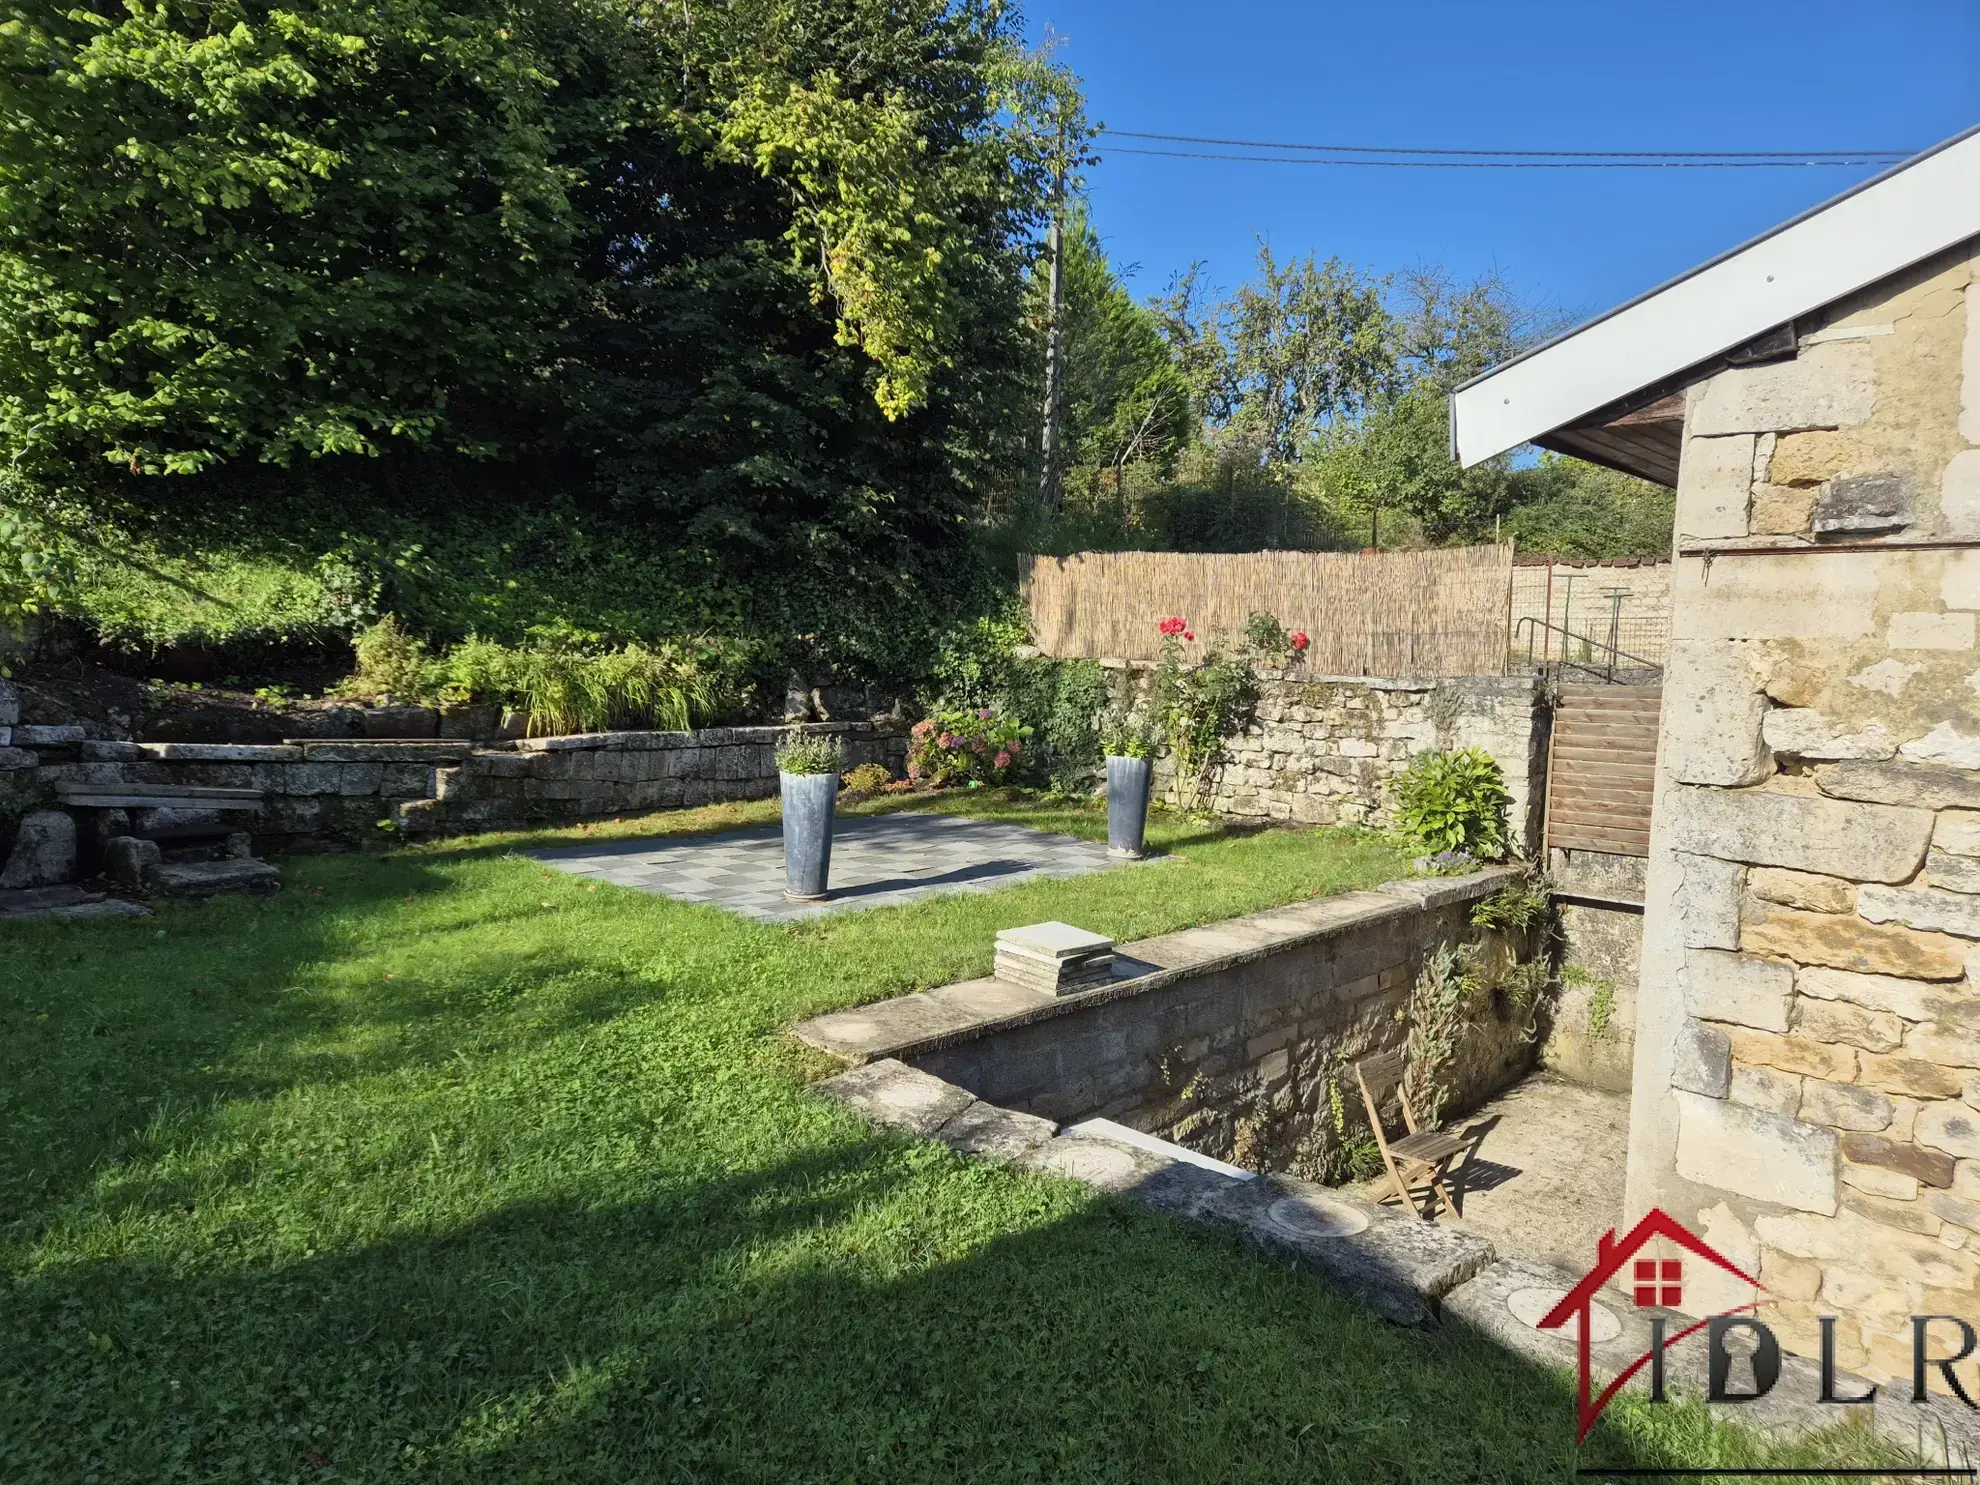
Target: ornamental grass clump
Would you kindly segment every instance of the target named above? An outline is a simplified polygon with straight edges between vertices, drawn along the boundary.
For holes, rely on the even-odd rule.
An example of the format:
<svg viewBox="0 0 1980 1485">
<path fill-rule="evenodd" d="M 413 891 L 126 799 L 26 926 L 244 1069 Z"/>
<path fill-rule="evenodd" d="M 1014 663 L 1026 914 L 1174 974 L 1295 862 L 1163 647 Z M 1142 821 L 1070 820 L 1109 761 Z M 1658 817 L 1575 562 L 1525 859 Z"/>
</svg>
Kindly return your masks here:
<svg viewBox="0 0 1980 1485">
<path fill-rule="evenodd" d="M 551 625 L 532 630 L 526 643 L 513 646 L 473 635 L 437 656 L 388 613 L 356 637 L 357 670 L 339 689 L 343 694 L 446 706 L 480 702 L 526 711 L 531 737 L 628 728 L 685 731 L 710 720 L 736 699 L 740 656 L 712 640 L 608 643 L 602 634 Z"/>
</svg>

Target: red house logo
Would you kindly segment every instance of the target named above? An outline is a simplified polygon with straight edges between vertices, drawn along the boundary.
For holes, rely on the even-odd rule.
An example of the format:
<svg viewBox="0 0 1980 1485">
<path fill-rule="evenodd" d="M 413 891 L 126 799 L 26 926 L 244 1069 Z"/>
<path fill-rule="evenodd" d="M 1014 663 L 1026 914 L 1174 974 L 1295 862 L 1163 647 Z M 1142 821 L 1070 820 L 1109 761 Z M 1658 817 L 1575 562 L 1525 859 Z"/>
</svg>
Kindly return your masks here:
<svg viewBox="0 0 1980 1485">
<path fill-rule="evenodd" d="M 1558 1329 L 1571 1318 L 1578 1318 L 1578 1442 L 1583 1442 L 1594 1423 L 1617 1392 L 1647 1364 L 1652 1368 L 1652 1397 L 1662 1400 L 1663 1356 L 1670 1346 L 1718 1320 L 1757 1308 L 1757 1302 L 1725 1311 L 1667 1337 L 1662 1315 L 1651 1320 L 1652 1345 L 1592 1400 L 1591 1309 L 1598 1291 L 1629 1265 L 1629 1291 L 1636 1307 L 1679 1308 L 1683 1301 L 1683 1260 L 1635 1257 L 1650 1240 L 1662 1237 L 1764 1293 L 1760 1283 L 1660 1209 L 1653 1209 L 1619 1242 L 1613 1228 L 1600 1239 L 1597 1265 L 1536 1324 L 1541 1329 Z"/>
</svg>

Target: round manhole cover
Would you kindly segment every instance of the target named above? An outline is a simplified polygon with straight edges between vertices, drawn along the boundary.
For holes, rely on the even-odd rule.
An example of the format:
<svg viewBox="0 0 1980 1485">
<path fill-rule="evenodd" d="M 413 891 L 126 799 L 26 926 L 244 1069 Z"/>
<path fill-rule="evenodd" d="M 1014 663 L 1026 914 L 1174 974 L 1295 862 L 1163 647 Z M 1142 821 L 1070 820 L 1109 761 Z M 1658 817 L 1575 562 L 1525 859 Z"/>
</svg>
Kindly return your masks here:
<svg viewBox="0 0 1980 1485">
<path fill-rule="evenodd" d="M 1538 1328 L 1538 1322 L 1566 1296 L 1567 1290 L 1547 1287 L 1526 1287 L 1513 1292 L 1506 1299 L 1507 1308 L 1513 1316 L 1530 1328 Z M 1590 1340 L 1592 1344 L 1604 1344 L 1617 1338 L 1621 1332 L 1621 1324 L 1614 1314 L 1600 1304 L 1591 1302 L 1589 1310 Z M 1563 1333 L 1572 1336 L 1572 1325 L 1563 1328 Z"/>
<path fill-rule="evenodd" d="M 1267 1210 L 1268 1221 L 1282 1231 L 1295 1238 L 1334 1238 L 1350 1236 L 1364 1231 L 1370 1225 L 1367 1215 L 1358 1209 L 1322 1198 L 1307 1196 L 1288 1196 L 1275 1201 Z"/>
</svg>

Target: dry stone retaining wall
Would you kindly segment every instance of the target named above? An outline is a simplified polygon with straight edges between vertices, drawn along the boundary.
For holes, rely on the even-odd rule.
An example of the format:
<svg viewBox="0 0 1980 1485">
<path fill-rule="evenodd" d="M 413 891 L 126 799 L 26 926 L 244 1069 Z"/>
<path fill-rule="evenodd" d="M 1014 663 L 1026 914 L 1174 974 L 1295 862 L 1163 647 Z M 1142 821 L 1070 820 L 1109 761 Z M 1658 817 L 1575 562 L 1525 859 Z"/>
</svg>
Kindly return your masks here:
<svg viewBox="0 0 1980 1485">
<path fill-rule="evenodd" d="M 1690 388 L 1678 499 L 1671 651 L 1646 897 L 1631 1122 L 1629 1215 L 1662 1205 L 1773 1291 L 1769 1320 L 1791 1348 L 1814 1355 L 1821 1315 L 1837 1316 L 1837 1363 L 1885 1380 L 1911 1375 L 1913 1314 L 1980 1318 L 1980 664 L 1980 294 L 1971 242 L 1805 320 L 1794 359 L 1718 372 Z M 1707 1273 L 1687 1274 L 1687 1308 L 1704 1314 L 1746 1299 Z"/>
<path fill-rule="evenodd" d="M 1541 687 L 1533 675 L 1400 679 L 1305 677 L 1293 670 L 1263 676 L 1255 722 L 1229 744 L 1209 802 L 1214 811 L 1231 817 L 1315 825 L 1349 824 L 1379 826 L 1390 824 L 1386 788 L 1419 751 L 1481 748 L 1499 763 L 1513 798 L 1510 814 L 1515 836 L 1537 841 L 1538 810 L 1544 789 L 1546 715 Z"/>
<path fill-rule="evenodd" d="M 849 765 L 876 760 L 901 770 L 906 740 L 898 731 L 868 722 L 705 730 L 690 733 L 623 732 L 522 740 L 496 745 L 412 739 L 245 744 L 135 743 L 86 739 L 81 728 L 13 728 L 13 745 L 0 749 L 0 860 L 21 815 L 53 803 L 58 784 L 259 788 L 267 797 L 251 826 L 260 849 L 296 851 L 348 847 L 379 838 L 382 819 L 410 834 L 445 834 L 762 797 L 777 793 L 774 744 L 791 730 L 842 737 Z"/>
</svg>

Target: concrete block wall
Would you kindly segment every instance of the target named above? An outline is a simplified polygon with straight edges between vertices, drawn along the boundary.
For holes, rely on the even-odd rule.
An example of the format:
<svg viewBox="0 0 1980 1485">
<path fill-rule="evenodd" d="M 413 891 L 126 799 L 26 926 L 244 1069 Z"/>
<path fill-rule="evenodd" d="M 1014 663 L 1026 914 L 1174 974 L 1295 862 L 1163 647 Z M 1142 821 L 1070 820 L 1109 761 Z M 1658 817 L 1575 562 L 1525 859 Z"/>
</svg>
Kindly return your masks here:
<svg viewBox="0 0 1980 1485">
<path fill-rule="evenodd" d="M 1407 1028 L 1400 1016 L 1426 953 L 1440 943 L 1480 942 L 1503 963 L 1528 947 L 1487 936 L 1469 924 L 1473 904 L 1504 885 L 1504 872 L 1473 879 L 1423 879 L 1327 900 L 1327 927 L 1259 953 L 1210 963 L 1126 994 L 1085 996 L 1044 1018 L 995 1027 L 936 1049 L 899 1055 L 990 1102 L 1064 1123 L 1097 1116 L 1114 1119 L 1233 1163 L 1317 1177 L 1340 1144 L 1330 1103 L 1335 1091 L 1345 1101 L 1350 1136 L 1364 1123 L 1352 1060 L 1403 1046 Z M 1488 996 L 1462 1035 L 1449 1114 L 1474 1106 L 1524 1074 L 1535 1057 L 1527 1016 Z"/>
<path fill-rule="evenodd" d="M 1980 1318 L 1980 643 L 1980 243 L 1967 243 L 1796 323 L 1800 343 L 1792 359 L 1716 372 L 1689 388 L 1678 498 L 1671 643 L 1647 884 L 1634 1060 L 1628 1215 L 1660 1205 L 1761 1279 L 1777 1297 L 1768 1319 L 1790 1348 L 1814 1355 L 1820 1315 L 1837 1316 L 1837 1364 L 1882 1379 L 1910 1377 L 1914 1313 Z M 1704 1314 L 1752 1298 L 1701 1274 L 1687 1307 Z"/>
</svg>

